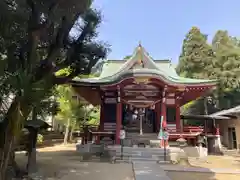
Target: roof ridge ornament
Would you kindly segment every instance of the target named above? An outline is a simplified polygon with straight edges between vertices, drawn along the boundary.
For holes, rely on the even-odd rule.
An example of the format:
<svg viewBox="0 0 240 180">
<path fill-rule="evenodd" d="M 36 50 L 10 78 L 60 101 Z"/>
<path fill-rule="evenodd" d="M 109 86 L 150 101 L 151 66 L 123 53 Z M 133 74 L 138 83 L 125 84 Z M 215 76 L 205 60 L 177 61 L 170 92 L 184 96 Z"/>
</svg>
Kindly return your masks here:
<svg viewBox="0 0 240 180">
<path fill-rule="evenodd" d="M 143 58 L 143 48 L 140 40 L 139 42 L 138 49 L 138 53 L 140 53 L 140 56 L 138 60 L 137 59 L 137 64 L 143 67 L 144 67 Z"/>
<path fill-rule="evenodd" d="M 140 40 L 139 43 L 138 47 L 141 48 L 142 48 L 142 45 Z"/>
</svg>

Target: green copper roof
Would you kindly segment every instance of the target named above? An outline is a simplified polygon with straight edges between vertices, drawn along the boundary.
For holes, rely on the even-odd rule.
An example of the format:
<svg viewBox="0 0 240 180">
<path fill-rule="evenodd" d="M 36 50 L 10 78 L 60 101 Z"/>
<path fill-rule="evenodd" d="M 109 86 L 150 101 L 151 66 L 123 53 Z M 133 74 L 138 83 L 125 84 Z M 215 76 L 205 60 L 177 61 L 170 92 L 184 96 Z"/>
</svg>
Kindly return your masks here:
<svg viewBox="0 0 240 180">
<path fill-rule="evenodd" d="M 96 65 L 93 69 L 93 73 L 97 71 L 100 75 L 96 78 L 82 79 L 74 79 L 73 81 L 81 83 L 85 83 L 108 84 L 117 82 L 126 77 L 137 76 L 150 76 L 163 79 L 165 81 L 171 84 L 193 84 L 191 85 L 201 84 L 216 83 L 216 80 L 193 79 L 180 77 L 176 72 L 175 67 L 172 65 L 170 60 L 153 60 L 146 51 L 140 44 L 134 51 L 133 55 L 129 59 L 125 60 L 114 60 L 102 61 L 96 64 Z"/>
</svg>

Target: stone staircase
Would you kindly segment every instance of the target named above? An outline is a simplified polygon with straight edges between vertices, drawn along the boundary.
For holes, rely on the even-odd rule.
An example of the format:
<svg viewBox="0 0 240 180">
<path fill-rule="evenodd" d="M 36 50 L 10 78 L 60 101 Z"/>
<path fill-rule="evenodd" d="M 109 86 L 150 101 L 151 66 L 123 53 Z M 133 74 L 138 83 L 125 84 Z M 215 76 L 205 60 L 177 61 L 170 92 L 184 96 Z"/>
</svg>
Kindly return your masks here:
<svg viewBox="0 0 240 180">
<path fill-rule="evenodd" d="M 146 147 L 147 146 L 152 146 L 151 142 L 153 141 L 157 141 L 158 146 L 159 144 L 159 140 L 157 139 L 157 135 L 154 133 L 145 133 L 142 135 L 139 134 L 139 132 L 135 133 L 136 132 L 126 132 L 126 138 L 122 141 L 124 142 L 124 146 L 132 147 L 133 146 L 142 146 Z"/>
<path fill-rule="evenodd" d="M 128 123 L 125 127 L 125 131 L 129 133 L 139 133 L 140 129 L 139 126 L 140 128 L 139 123 L 139 121 L 136 121 L 136 122 L 129 124 Z"/>
<path fill-rule="evenodd" d="M 140 135 L 140 121 L 138 120 L 133 123 L 129 124 L 125 126 L 126 135 L 126 139 L 124 141 L 124 145 L 127 146 L 132 146 L 137 145 L 146 146 L 151 144 L 150 141 L 153 140 L 157 140 L 157 134 L 155 133 L 153 133 L 153 128 L 151 124 L 149 124 L 144 120 L 142 121 L 142 125 L 143 133 L 144 134 Z"/>
<path fill-rule="evenodd" d="M 129 124 L 124 127 L 127 129 L 124 129 L 128 132 L 133 133 L 139 133 L 140 131 L 140 120 L 136 120 L 136 121 Z M 147 119 L 143 118 L 142 123 L 143 134 L 144 133 L 152 133 L 153 131 L 153 127 L 152 123 L 150 123 Z"/>
<path fill-rule="evenodd" d="M 164 159 L 164 149 L 162 148 L 153 148 L 135 147 L 123 147 L 122 150 L 122 156 L 123 156 L 122 160 L 133 162 L 161 162 L 165 162 Z M 166 149 L 166 162 L 169 162 L 171 158 L 169 157 L 179 153 L 181 152 L 180 148 L 175 148 L 171 147 Z M 116 157 L 117 159 L 121 159 L 121 146 L 108 146 L 108 149 L 116 151 Z"/>
</svg>

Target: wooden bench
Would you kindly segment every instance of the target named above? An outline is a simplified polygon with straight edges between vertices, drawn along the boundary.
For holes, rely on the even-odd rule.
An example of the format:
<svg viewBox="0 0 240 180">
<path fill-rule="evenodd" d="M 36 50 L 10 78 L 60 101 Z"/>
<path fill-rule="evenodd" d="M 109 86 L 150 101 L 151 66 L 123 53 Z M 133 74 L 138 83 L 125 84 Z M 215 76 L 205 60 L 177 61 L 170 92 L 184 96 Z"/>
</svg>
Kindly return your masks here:
<svg viewBox="0 0 240 180">
<path fill-rule="evenodd" d="M 183 128 L 183 132 L 202 132 L 205 130 L 201 127 L 195 126 L 186 126 Z"/>
<path fill-rule="evenodd" d="M 204 128 L 200 126 L 184 126 L 183 128 L 183 132 L 203 132 Z M 168 124 L 167 127 L 168 132 L 178 133 L 176 132 L 178 132 L 176 126 L 176 124 Z"/>
<path fill-rule="evenodd" d="M 168 132 L 177 132 L 176 128 L 176 124 L 167 124 L 167 128 Z"/>
</svg>

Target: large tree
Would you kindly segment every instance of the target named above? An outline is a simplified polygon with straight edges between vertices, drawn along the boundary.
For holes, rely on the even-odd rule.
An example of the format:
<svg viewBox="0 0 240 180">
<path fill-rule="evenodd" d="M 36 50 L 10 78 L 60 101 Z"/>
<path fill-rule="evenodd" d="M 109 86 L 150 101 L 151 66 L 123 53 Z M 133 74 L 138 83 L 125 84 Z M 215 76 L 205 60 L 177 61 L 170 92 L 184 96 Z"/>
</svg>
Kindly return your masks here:
<svg viewBox="0 0 240 180">
<path fill-rule="evenodd" d="M 181 75 L 185 77 L 194 78 L 204 78 L 208 77 L 208 70 L 207 72 L 208 67 L 211 62 L 212 58 L 212 51 L 211 47 L 207 42 L 207 36 L 201 33 L 200 29 L 196 27 L 192 27 L 190 31 L 187 34 L 184 40 L 183 39 L 182 51 L 179 58 L 179 63 L 177 67 L 177 72 Z"/>
<path fill-rule="evenodd" d="M 213 68 L 212 74 L 215 78 L 219 80 L 219 84 L 217 94 L 219 101 L 219 107 L 222 108 L 229 108 L 232 106 L 240 103 L 240 102 L 235 101 L 240 98 L 238 98 L 240 94 L 238 88 L 239 90 L 240 84 L 240 48 L 238 44 L 238 40 L 235 38 L 230 37 L 227 31 L 223 31 L 221 30 L 217 31 L 212 41 L 212 46 L 215 56 L 215 57 L 212 64 Z"/>
<path fill-rule="evenodd" d="M 201 33 L 200 29 L 196 27 L 192 27 L 188 33 L 187 34 L 184 40 L 183 39 L 182 51 L 179 58 L 179 63 L 177 67 L 177 71 L 180 75 L 188 78 L 207 79 L 211 78 L 212 68 L 213 70 L 212 62 L 214 58 L 214 54 L 210 44 L 207 43 L 207 35 Z M 201 99 L 199 99 L 195 101 L 190 103 L 184 107 L 182 108 L 182 112 L 186 114 L 205 114 L 204 105 L 204 101 Z"/>
<path fill-rule="evenodd" d="M 237 38 L 229 36 L 228 32 L 220 30 L 216 32 L 212 42 L 211 46 L 206 43 L 206 40 L 203 41 L 205 35 L 201 35 L 199 29 L 191 29 L 183 43 L 183 52 L 180 57 L 178 68 L 179 72 L 186 77 L 202 78 L 213 79 L 217 79 L 219 82 L 216 90 L 210 94 L 211 99 L 205 107 L 208 107 L 208 112 L 210 113 L 219 109 L 229 108 L 239 104 L 239 100 L 240 94 L 239 90 L 240 82 L 240 69 L 239 71 L 240 63 L 240 52 L 239 41 Z M 188 113 L 195 113 L 203 114 L 205 113 L 204 106 L 205 101 L 199 100 L 188 106 Z M 201 56 L 195 56 L 197 50 L 198 55 L 200 54 Z M 200 46 L 199 44 L 205 44 Z M 196 42 L 198 38 L 198 42 Z"/>
<path fill-rule="evenodd" d="M 13 98 L 11 103 L 4 115 L 3 123 L 1 124 L 0 161 L 0 179 L 6 179 L 5 174 L 13 148 L 14 141 L 21 128 L 21 124 L 26 120 L 33 107 L 41 101 L 55 85 L 67 83 L 67 81 L 80 74 L 86 74 L 90 73 L 91 67 L 100 59 L 105 57 L 108 49 L 104 44 L 96 40 L 97 35 L 96 29 L 101 21 L 100 13 L 90 8 L 91 2 L 90 0 L 31 0 L 16 0 L 14 1 L 1 1 L 0 24 L 1 25 L 0 32 L 0 49 L 1 61 L 4 61 L 4 68 L 0 68 L 6 73 L 1 73 L 3 77 L 10 74 L 1 84 L 1 88 L 8 90 L 4 94 L 13 94 Z M 66 68 L 70 69 L 69 73 L 64 73 L 59 76 L 55 75 L 57 71 Z"/>
</svg>

